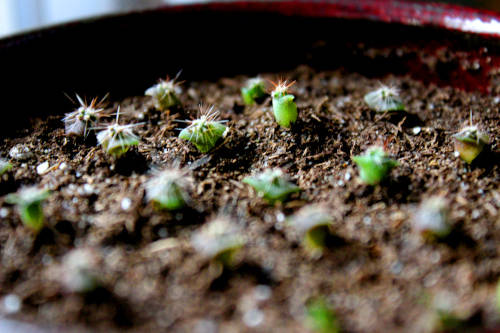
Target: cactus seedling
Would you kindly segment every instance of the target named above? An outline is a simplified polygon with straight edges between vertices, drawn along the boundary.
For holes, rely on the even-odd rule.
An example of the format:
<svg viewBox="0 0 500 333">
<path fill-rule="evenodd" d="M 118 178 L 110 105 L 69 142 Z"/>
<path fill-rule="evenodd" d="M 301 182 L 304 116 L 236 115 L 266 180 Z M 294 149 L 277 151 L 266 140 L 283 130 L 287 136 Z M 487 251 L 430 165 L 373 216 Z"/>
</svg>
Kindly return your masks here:
<svg viewBox="0 0 500 333">
<path fill-rule="evenodd" d="M 321 255 L 325 246 L 326 239 L 331 232 L 332 218 L 329 212 L 325 207 L 318 205 L 313 205 L 304 207 L 291 217 L 289 221 L 292 226 L 302 235 L 304 235 L 303 243 L 307 250 L 308 250 L 315 254 Z"/>
<path fill-rule="evenodd" d="M 237 226 L 231 223 L 229 219 L 220 217 L 210 222 L 193 235 L 191 242 L 192 246 L 203 256 L 208 259 L 226 266 L 231 266 L 234 262 L 234 257 L 237 252 L 245 243 L 245 239 L 240 230 Z"/>
<path fill-rule="evenodd" d="M 76 110 L 70 113 L 67 113 L 63 119 L 65 126 L 65 131 L 66 135 L 71 135 L 88 137 L 89 129 L 94 127 L 99 117 L 99 113 L 104 110 L 102 107 L 104 102 L 107 97 L 107 94 L 101 101 L 97 102 L 97 98 L 92 99 L 91 103 L 89 104 L 82 100 L 80 96 L 76 95 L 77 98 L 80 105 Z"/>
<path fill-rule="evenodd" d="M 484 147 L 489 141 L 488 135 L 481 131 L 477 126 L 472 124 L 472 112 L 470 115 L 470 125 L 462 129 L 457 133 L 453 136 L 455 140 L 455 150 L 459 153 L 462 160 L 469 164 L 480 154 Z"/>
<path fill-rule="evenodd" d="M 50 191 L 46 189 L 41 189 L 34 186 L 32 187 L 23 188 L 16 193 L 9 194 L 6 198 L 6 202 L 16 205 L 16 208 L 24 225 L 32 229 L 33 231 L 37 232 L 43 227 L 44 221 L 44 216 L 42 202 L 48 198 L 50 194 Z"/>
<path fill-rule="evenodd" d="M 199 115 L 197 119 L 189 121 L 190 125 L 182 130 L 179 135 L 179 138 L 189 141 L 194 144 L 199 151 L 203 153 L 206 153 L 212 149 L 216 144 L 218 140 L 225 137 L 229 129 L 224 123 L 225 121 L 218 120 L 219 112 L 214 110 L 214 106 L 206 106 L 200 105 L 199 110 Z"/>
<path fill-rule="evenodd" d="M 243 100 L 246 105 L 251 105 L 255 103 L 257 99 L 264 97 L 266 94 L 265 83 L 262 78 L 256 77 L 257 78 L 248 79 L 244 87 L 241 88 L 241 93 Z"/>
<path fill-rule="evenodd" d="M 288 128 L 297 120 L 298 114 L 297 107 L 294 101 L 295 96 L 291 94 L 288 94 L 288 90 L 295 82 L 288 83 L 285 79 L 285 81 L 280 80 L 277 84 L 273 82 L 271 83 L 274 85 L 274 89 L 271 93 L 272 99 L 273 112 L 276 120 L 279 125 L 283 127 Z"/>
<path fill-rule="evenodd" d="M 311 300 L 310 300 L 306 306 L 306 324 L 313 332 L 318 333 L 340 333 L 340 325 L 336 316 L 334 312 L 322 298 L 316 298 Z"/>
<path fill-rule="evenodd" d="M 12 164 L 7 161 L 3 159 L 0 159 L 0 176 L 1 176 L 7 172 L 12 169 Z"/>
<path fill-rule="evenodd" d="M 451 227 L 448 215 L 448 203 L 444 198 L 436 196 L 423 201 L 413 217 L 413 227 L 426 239 L 432 240 L 446 237 L 451 231 Z"/>
<path fill-rule="evenodd" d="M 380 88 L 365 95 L 364 100 L 369 107 L 373 110 L 377 112 L 403 111 L 406 109 L 400 98 L 398 89 L 394 87 L 390 87 L 383 85 Z"/>
<path fill-rule="evenodd" d="M 281 169 L 267 169 L 259 174 L 249 177 L 244 178 L 243 182 L 253 187 L 257 192 L 258 196 L 262 197 L 271 204 L 273 204 L 277 201 L 281 202 L 286 200 L 290 194 L 300 191 L 300 188 L 288 181 L 288 179 Z"/>
<path fill-rule="evenodd" d="M 118 108 L 115 123 L 98 129 L 104 129 L 97 134 L 97 138 L 98 142 L 108 154 L 112 155 L 118 158 L 124 154 L 133 146 L 137 146 L 139 143 L 139 137 L 133 133 L 133 128 L 142 125 L 142 123 L 121 125 L 118 123 L 120 112 L 120 108 Z"/>
<path fill-rule="evenodd" d="M 175 82 L 175 81 L 180 73 L 173 79 L 171 79 L 167 76 L 166 80 L 161 80 L 155 85 L 149 88 L 145 91 L 145 95 L 150 96 L 153 98 L 154 105 L 156 109 L 160 111 L 164 111 L 168 109 L 181 104 L 178 95 L 182 93 L 182 90 L 179 82 Z"/>
<path fill-rule="evenodd" d="M 87 248 L 82 248 L 78 249 L 75 249 L 71 251 L 63 257 L 60 273 L 58 278 L 67 291 L 78 293 L 87 293 L 96 289 L 100 284 L 98 271 L 99 269 L 99 259 L 94 250 Z"/>
<path fill-rule="evenodd" d="M 185 171 L 183 171 L 176 169 L 166 169 L 161 171 L 159 170 L 154 171 L 153 176 L 145 185 L 146 191 L 146 200 L 152 202 L 156 208 L 163 210 L 176 210 L 184 207 L 189 200 L 189 196 L 188 193 L 192 186 L 192 178 L 187 176 Z"/>
<path fill-rule="evenodd" d="M 364 154 L 352 157 L 353 161 L 357 164 L 360 169 L 360 177 L 363 182 L 369 185 L 375 185 L 381 182 L 385 178 L 386 178 L 390 170 L 399 164 L 398 162 L 390 158 L 385 151 L 383 147 L 377 146 L 373 146 L 368 149 Z"/>
</svg>

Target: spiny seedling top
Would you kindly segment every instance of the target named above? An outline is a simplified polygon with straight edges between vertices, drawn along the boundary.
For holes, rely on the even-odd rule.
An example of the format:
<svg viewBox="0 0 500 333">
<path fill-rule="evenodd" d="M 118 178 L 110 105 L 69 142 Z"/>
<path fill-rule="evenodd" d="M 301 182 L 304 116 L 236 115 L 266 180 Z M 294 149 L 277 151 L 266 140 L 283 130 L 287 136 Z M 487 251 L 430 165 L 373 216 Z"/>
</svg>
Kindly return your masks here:
<svg viewBox="0 0 500 333">
<path fill-rule="evenodd" d="M 265 81 L 259 77 L 248 79 L 244 87 L 241 88 L 241 93 L 243 100 L 246 105 L 251 105 L 255 103 L 257 99 L 264 97 L 266 94 L 266 88 Z"/>
<path fill-rule="evenodd" d="M 399 163 L 388 156 L 383 147 L 377 146 L 372 146 L 362 155 L 352 157 L 352 159 L 358 166 L 360 170 L 360 177 L 363 182 L 369 185 L 375 185 L 381 182 L 388 175 L 389 171 L 399 164 Z"/>
<path fill-rule="evenodd" d="M 448 203 L 443 197 L 435 196 L 423 201 L 414 215 L 412 220 L 414 229 L 421 233 L 424 238 L 429 239 L 442 238 L 447 236 L 451 231 L 451 225 L 449 220 Z"/>
<path fill-rule="evenodd" d="M 97 128 L 100 129 L 104 129 L 97 134 L 98 142 L 108 154 L 119 157 L 128 151 L 131 146 L 135 146 L 139 144 L 139 137 L 133 133 L 133 128 L 142 125 L 142 123 L 121 125 L 119 123 L 120 108 L 118 108 L 115 123 L 102 127 Z"/>
<path fill-rule="evenodd" d="M 278 201 L 285 201 L 289 195 L 300 191 L 300 188 L 288 181 L 288 178 L 281 169 L 268 169 L 256 175 L 244 178 L 243 182 L 250 185 L 256 190 L 258 195 L 272 204 Z"/>
<path fill-rule="evenodd" d="M 5 173 L 12 169 L 12 164 L 9 162 L 1 158 L 0 159 L 0 176 L 1 176 Z"/>
<path fill-rule="evenodd" d="M 154 105 L 157 110 L 164 111 L 174 106 L 182 104 L 181 103 L 178 97 L 182 92 L 182 90 L 180 86 L 181 82 L 175 82 L 176 78 L 171 79 L 167 76 L 166 80 L 161 80 L 155 85 L 149 88 L 145 91 L 145 95 L 150 96 L 153 98 Z"/>
<path fill-rule="evenodd" d="M 209 152 L 216 144 L 219 139 L 224 138 L 227 134 L 229 129 L 230 128 L 223 124 L 227 121 L 222 121 L 218 120 L 219 116 L 219 111 L 215 111 L 214 106 L 209 106 L 199 105 L 199 115 L 197 119 L 189 121 L 190 125 L 182 130 L 179 135 L 179 138 L 189 141 L 194 144 L 199 151 L 203 153 Z"/>
<path fill-rule="evenodd" d="M 288 93 L 289 88 L 296 82 L 293 80 L 290 84 L 285 80 L 281 80 L 277 83 L 272 82 L 274 89 L 271 93 L 272 98 L 273 112 L 276 120 L 279 125 L 283 127 L 289 128 L 291 124 L 296 122 L 298 115 L 297 107 L 294 101 L 294 95 Z"/>
<path fill-rule="evenodd" d="M 78 94 L 76 96 L 80 105 L 76 110 L 70 113 L 67 113 L 63 119 L 65 126 L 65 131 L 66 135 L 70 135 L 81 136 L 87 137 L 89 130 L 95 126 L 98 119 L 100 115 L 98 114 L 104 110 L 103 107 L 104 102 L 107 97 L 107 94 L 101 101 L 97 102 L 97 98 L 92 99 L 91 103 L 87 104 L 85 100 L 84 102 Z"/>
<path fill-rule="evenodd" d="M 488 135 L 481 131 L 476 125 L 471 125 L 464 128 L 457 133 L 453 136 L 455 140 L 455 149 L 459 152 L 460 156 L 465 162 L 470 164 L 481 152 L 483 150 L 484 146 L 488 144 L 489 139 Z"/>
<path fill-rule="evenodd" d="M 364 100 L 369 107 L 373 110 L 377 112 L 400 111 L 404 111 L 405 107 L 399 95 L 399 90 L 394 87 L 390 87 L 383 85 L 380 88 L 365 95 Z"/>
<path fill-rule="evenodd" d="M 18 212 L 23 223 L 28 227 L 37 232 L 43 227 L 44 221 L 44 215 L 42 206 L 42 202 L 50 196 L 50 191 L 47 189 L 42 189 L 35 186 L 22 188 L 18 192 L 7 195 L 6 202 L 11 204 L 15 204 Z"/>
<path fill-rule="evenodd" d="M 146 200 L 154 203 L 157 208 L 168 210 L 174 210 L 182 208 L 190 200 L 188 192 L 192 189 L 193 182 L 192 178 L 187 175 L 187 171 L 176 169 L 167 169 L 163 170 L 157 170 L 153 171 L 153 177 L 145 184 L 146 192 Z"/>
<path fill-rule="evenodd" d="M 298 233 L 304 236 L 303 242 L 305 247 L 315 255 L 321 255 L 322 251 L 325 246 L 327 236 L 330 234 L 330 228 L 333 222 L 332 216 L 326 207 L 319 205 L 309 205 L 302 208 L 296 213 L 288 219 L 289 224 L 296 229 Z"/>
<path fill-rule="evenodd" d="M 241 229 L 227 218 L 223 217 L 218 217 L 205 225 L 192 236 L 191 243 L 197 252 L 207 259 L 217 261 L 225 265 L 231 265 L 235 254 L 245 243 L 247 241 L 241 232 Z"/>
</svg>

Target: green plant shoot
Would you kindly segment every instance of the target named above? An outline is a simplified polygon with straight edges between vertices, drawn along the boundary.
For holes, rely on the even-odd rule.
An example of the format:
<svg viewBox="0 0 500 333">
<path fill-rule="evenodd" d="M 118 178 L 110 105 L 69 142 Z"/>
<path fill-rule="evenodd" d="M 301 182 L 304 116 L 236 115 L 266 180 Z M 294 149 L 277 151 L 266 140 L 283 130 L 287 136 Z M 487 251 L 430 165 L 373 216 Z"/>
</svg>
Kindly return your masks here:
<svg viewBox="0 0 500 333">
<path fill-rule="evenodd" d="M 288 93 L 288 89 L 296 82 L 294 81 L 288 84 L 287 81 L 279 81 L 278 84 L 273 83 L 275 89 L 271 92 L 274 117 L 279 125 L 286 128 L 290 128 L 291 124 L 296 122 L 298 115 L 297 107 L 294 101 L 294 95 Z"/>
<path fill-rule="evenodd" d="M 281 202 L 286 200 L 290 194 L 301 191 L 299 187 L 291 183 L 283 172 L 279 169 L 268 169 L 254 176 L 244 178 L 243 182 L 253 187 L 257 192 L 258 196 L 262 197 L 271 204 L 273 204 L 277 201 Z"/>
<path fill-rule="evenodd" d="M 192 246 L 204 257 L 214 262 L 220 263 L 225 266 L 233 266 L 235 257 L 236 254 L 246 242 L 245 238 L 241 232 L 240 228 L 228 219 L 219 217 L 211 221 L 194 234 L 191 240 Z"/>
<path fill-rule="evenodd" d="M 0 176 L 1 176 L 7 172 L 12 169 L 12 164 L 9 162 L 3 159 L 0 159 Z"/>
<path fill-rule="evenodd" d="M 331 233 L 332 219 L 331 215 L 325 207 L 318 205 L 310 205 L 302 208 L 289 219 L 289 223 L 297 230 L 300 235 L 303 235 L 303 241 L 304 247 L 314 255 L 320 256 L 322 253 L 326 245 L 326 239 Z"/>
<path fill-rule="evenodd" d="M 37 232 L 43 227 L 45 219 L 42 204 L 50 195 L 50 191 L 46 189 L 41 189 L 34 186 L 32 187 L 23 188 L 16 193 L 9 194 L 6 198 L 6 202 L 15 205 L 19 215 L 24 225 Z"/>
<path fill-rule="evenodd" d="M 399 163 L 388 156 L 383 147 L 373 146 L 366 151 L 365 154 L 357 156 L 352 157 L 353 161 L 357 164 L 360 170 L 360 177 L 363 182 L 369 185 L 375 185 L 381 182 L 385 178 L 386 178 L 391 169 L 397 166 Z"/>
<path fill-rule="evenodd" d="M 464 128 L 457 133 L 453 136 L 455 140 L 455 149 L 459 154 L 462 160 L 469 164 L 480 154 L 486 144 L 487 145 L 489 143 L 489 139 L 488 135 L 481 131 L 480 131 L 478 127 L 472 124 L 472 111 L 470 117 L 470 125 Z"/>
<path fill-rule="evenodd" d="M 384 85 L 376 90 L 369 93 L 364 96 L 364 100 L 369 107 L 373 110 L 377 112 L 404 111 L 405 107 L 399 96 L 399 91 L 394 87 L 389 87 Z"/>
<path fill-rule="evenodd" d="M 336 316 L 334 312 L 326 303 L 322 298 L 317 298 L 309 301 L 306 307 L 306 324 L 313 332 L 318 333 L 340 333 L 340 325 Z"/>
<path fill-rule="evenodd" d="M 186 171 L 182 171 L 177 169 L 166 169 L 162 171 L 154 171 L 153 177 L 145 184 L 146 192 L 146 199 L 154 204 L 155 208 L 162 210 L 177 210 L 183 208 L 190 199 L 188 193 L 192 187 L 192 178 L 187 176 Z"/>
<path fill-rule="evenodd" d="M 413 217 L 413 227 L 421 234 L 423 238 L 432 241 L 432 240 L 441 239 L 449 235 L 452 229 L 449 220 L 448 203 L 443 197 L 436 196 L 423 201 Z"/>
<path fill-rule="evenodd" d="M 247 80 L 244 87 L 241 88 L 241 93 L 243 100 L 246 105 L 252 105 L 257 101 L 255 100 L 261 98 L 266 95 L 266 91 L 265 84 L 264 80 L 258 77 Z"/>
<path fill-rule="evenodd" d="M 118 158 L 124 154 L 133 146 L 137 146 L 139 143 L 139 137 L 133 133 L 133 128 L 142 125 L 142 123 L 121 125 L 118 122 L 120 112 L 120 108 L 118 108 L 115 123 L 99 128 L 104 130 L 97 133 L 97 141 L 107 153 Z"/>
<path fill-rule="evenodd" d="M 179 135 L 179 138 L 189 141 L 195 145 L 195 146 L 200 152 L 205 153 L 209 152 L 216 144 L 219 140 L 227 135 L 229 129 L 230 128 L 223 124 L 227 121 L 218 121 L 219 112 L 214 110 L 214 106 L 206 106 L 200 105 L 199 115 L 198 119 L 190 121 L 190 125 L 181 131 Z"/>
<path fill-rule="evenodd" d="M 166 80 L 161 80 L 155 85 L 149 88 L 145 91 L 145 95 L 152 97 L 155 108 L 160 111 L 164 111 L 181 104 L 180 100 L 178 97 L 182 92 L 179 82 L 175 82 L 176 78 L 170 80 L 168 76 L 167 76 Z"/>
</svg>

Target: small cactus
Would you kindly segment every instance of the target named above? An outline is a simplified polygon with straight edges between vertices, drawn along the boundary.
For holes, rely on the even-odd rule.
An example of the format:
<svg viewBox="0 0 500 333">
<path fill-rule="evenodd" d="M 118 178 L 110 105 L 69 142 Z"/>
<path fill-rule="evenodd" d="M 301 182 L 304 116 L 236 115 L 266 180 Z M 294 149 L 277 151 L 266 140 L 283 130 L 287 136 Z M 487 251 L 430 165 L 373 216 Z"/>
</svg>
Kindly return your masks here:
<svg viewBox="0 0 500 333">
<path fill-rule="evenodd" d="M 218 121 L 219 112 L 214 110 L 214 106 L 206 106 L 200 105 L 199 114 L 197 119 L 189 121 L 190 125 L 182 130 L 179 135 L 179 138 L 189 141 L 194 144 L 199 151 L 203 153 L 209 152 L 216 144 L 220 139 L 225 137 L 229 129 L 224 123 L 225 121 Z"/>
<path fill-rule="evenodd" d="M 296 82 L 294 81 L 290 83 L 286 81 L 279 81 L 277 84 L 273 82 L 271 83 L 274 85 L 274 89 L 271 93 L 272 99 L 272 103 L 274 116 L 278 124 L 283 127 L 287 128 L 291 127 L 291 124 L 296 122 L 298 115 L 297 107 L 294 101 L 295 96 L 288 93 L 288 89 Z"/>
<path fill-rule="evenodd" d="M 369 185 L 375 185 L 381 182 L 385 178 L 386 178 L 391 169 L 398 165 L 399 163 L 388 156 L 383 147 L 375 146 L 371 147 L 362 155 L 352 157 L 353 161 L 357 164 L 360 170 L 360 177 L 363 182 Z"/>
<path fill-rule="evenodd" d="M 258 196 L 262 197 L 271 204 L 273 204 L 277 201 L 281 202 L 286 200 L 290 194 L 301 191 L 299 187 L 289 182 L 288 179 L 281 169 L 267 169 L 259 174 L 249 177 L 244 178 L 243 182 L 253 187 L 257 192 Z"/>
<path fill-rule="evenodd" d="M 310 328 L 313 332 L 318 333 L 340 333 L 340 325 L 336 316 L 335 313 L 322 298 L 316 298 L 310 300 L 306 306 L 306 326 Z"/>
<path fill-rule="evenodd" d="M 175 82 L 176 78 L 171 79 L 167 76 L 166 80 L 161 80 L 155 85 L 149 88 L 145 91 L 145 95 L 152 97 L 155 108 L 160 111 L 164 111 L 181 104 L 181 103 L 178 97 L 182 92 L 179 82 Z"/>
<path fill-rule="evenodd" d="M 242 234 L 240 229 L 227 218 L 220 217 L 211 221 L 194 234 L 191 240 L 192 247 L 204 257 L 215 262 L 221 263 L 225 266 L 231 266 L 234 262 L 234 257 L 237 252 L 245 243 L 245 238 Z"/>
<path fill-rule="evenodd" d="M 321 255 L 326 244 L 325 243 L 328 236 L 331 233 L 332 217 L 326 208 L 320 205 L 310 205 L 302 208 L 289 219 L 289 223 L 304 237 L 303 241 L 305 248 L 315 254 Z"/>
<path fill-rule="evenodd" d="M 97 98 L 92 99 L 91 103 L 89 104 L 82 100 L 80 96 L 76 95 L 77 98 L 80 105 L 76 110 L 70 113 L 67 113 L 63 119 L 65 126 L 65 134 L 67 135 L 82 136 L 87 137 L 91 128 L 95 127 L 100 115 L 103 110 L 103 105 L 107 95 L 102 99 L 98 103 Z"/>
<path fill-rule="evenodd" d="M 248 79 L 244 87 L 241 88 L 241 93 L 243 100 L 246 105 L 251 105 L 255 103 L 257 99 L 264 97 L 266 95 L 265 82 L 262 78 L 256 77 L 257 78 Z"/>
<path fill-rule="evenodd" d="M 24 225 L 37 232 L 43 228 L 45 218 L 44 216 L 42 204 L 50 195 L 50 191 L 46 189 L 41 189 L 35 186 L 31 187 L 27 187 L 23 188 L 16 193 L 9 194 L 5 199 L 7 203 L 15 204 L 17 210 Z"/>
<path fill-rule="evenodd" d="M 7 172 L 12 169 L 12 164 L 9 162 L 5 160 L 0 158 L 0 176 L 1 176 Z"/>
<path fill-rule="evenodd" d="M 68 292 L 81 293 L 87 293 L 96 289 L 100 284 L 99 273 L 99 258 L 94 250 L 89 248 L 78 248 L 70 251 L 63 257 L 59 275 L 58 278 L 60 282 Z"/>
<path fill-rule="evenodd" d="M 488 135 L 480 130 L 477 126 L 472 124 L 472 111 L 470 117 L 470 125 L 462 129 L 457 133 L 453 137 L 455 141 L 455 149 L 459 154 L 462 160 L 469 164 L 480 154 L 486 144 L 487 145 L 489 143 L 489 139 Z"/>
<path fill-rule="evenodd" d="M 426 239 L 432 240 L 446 237 L 451 231 L 451 226 L 449 221 L 448 202 L 443 197 L 435 196 L 423 201 L 413 217 L 413 227 Z"/>
<path fill-rule="evenodd" d="M 380 88 L 365 95 L 364 100 L 369 107 L 373 110 L 377 112 L 403 111 L 405 110 L 405 107 L 399 96 L 399 92 L 397 88 L 383 85 Z"/>
<path fill-rule="evenodd" d="M 189 196 L 188 192 L 192 189 L 192 178 L 187 176 L 186 172 L 176 169 L 167 169 L 160 171 L 158 170 L 154 171 L 153 176 L 146 184 L 146 197 L 147 201 L 153 202 L 156 208 L 163 210 L 175 210 L 183 208 L 189 200 Z"/>
<path fill-rule="evenodd" d="M 142 125 L 142 123 L 121 125 L 118 123 L 120 112 L 120 108 L 118 108 L 115 123 L 104 127 L 101 127 L 102 131 L 98 132 L 97 137 L 98 142 L 107 153 L 118 158 L 124 154 L 133 146 L 137 146 L 139 143 L 139 137 L 133 133 L 133 128 Z"/>
</svg>

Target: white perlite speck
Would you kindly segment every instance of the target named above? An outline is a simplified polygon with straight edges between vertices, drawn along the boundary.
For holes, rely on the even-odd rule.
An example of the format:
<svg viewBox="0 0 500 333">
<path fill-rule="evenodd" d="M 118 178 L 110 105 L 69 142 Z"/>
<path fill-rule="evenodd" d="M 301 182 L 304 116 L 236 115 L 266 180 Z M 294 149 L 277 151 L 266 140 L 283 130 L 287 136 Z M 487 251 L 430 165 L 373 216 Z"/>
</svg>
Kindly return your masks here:
<svg viewBox="0 0 500 333">
<path fill-rule="evenodd" d="M 6 314 L 12 314 L 16 313 L 20 311 L 22 305 L 22 301 L 21 300 L 17 295 L 13 294 L 7 294 L 3 299 L 3 307 Z"/>
<path fill-rule="evenodd" d="M 36 169 L 38 174 L 41 175 L 46 173 L 49 168 L 49 162 L 47 161 L 38 165 Z"/>
<path fill-rule="evenodd" d="M 126 197 L 127 198 L 123 198 L 121 202 L 121 206 L 122 210 L 126 210 L 125 211 L 129 210 L 132 204 L 132 202 L 130 198 Z"/>
</svg>

